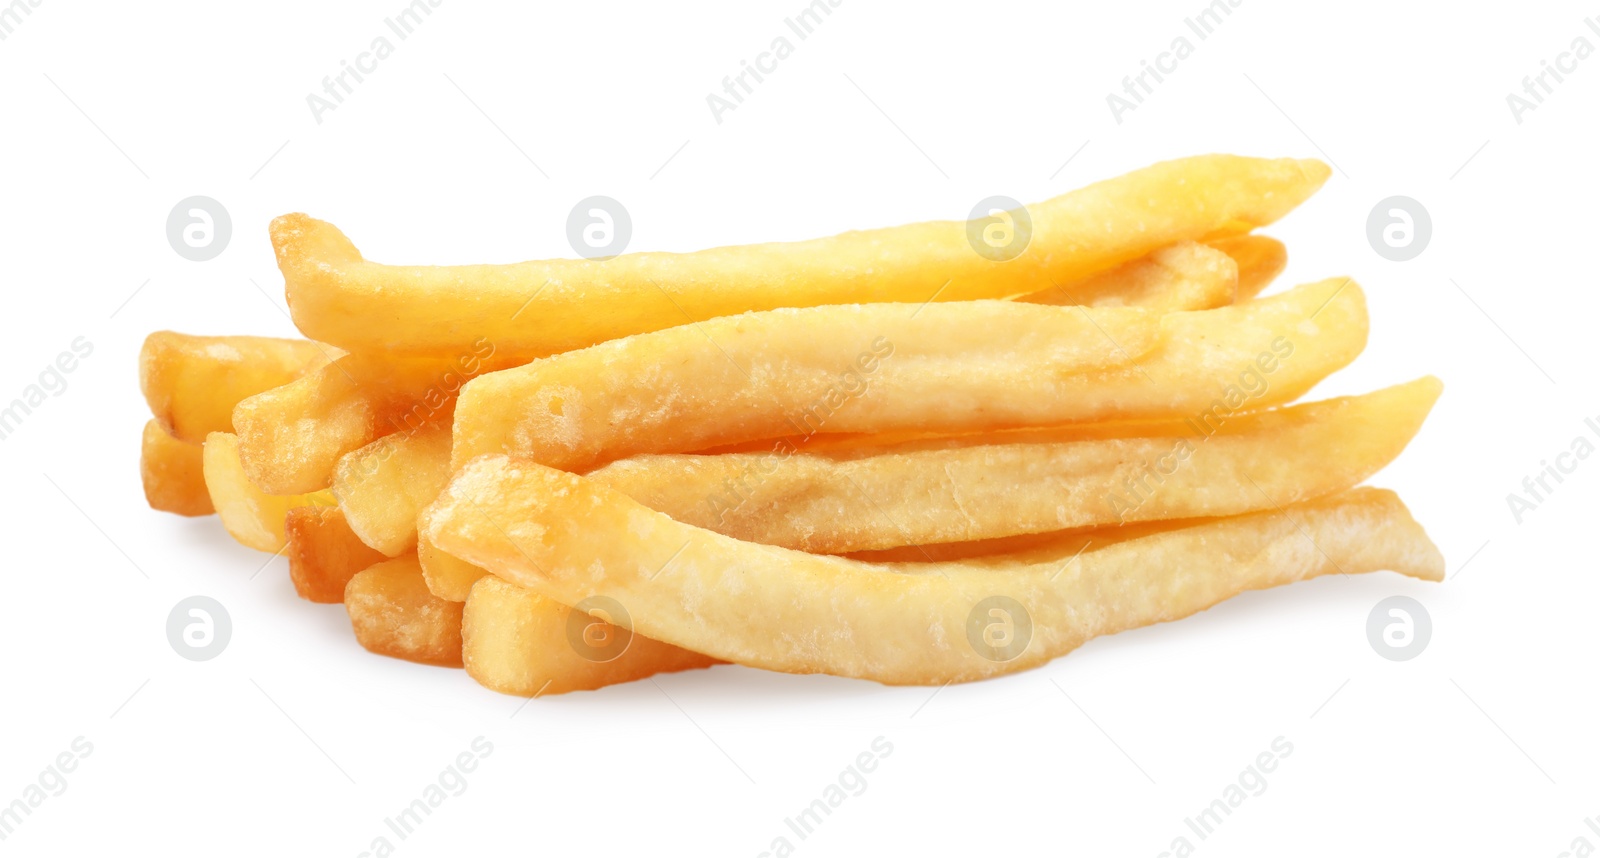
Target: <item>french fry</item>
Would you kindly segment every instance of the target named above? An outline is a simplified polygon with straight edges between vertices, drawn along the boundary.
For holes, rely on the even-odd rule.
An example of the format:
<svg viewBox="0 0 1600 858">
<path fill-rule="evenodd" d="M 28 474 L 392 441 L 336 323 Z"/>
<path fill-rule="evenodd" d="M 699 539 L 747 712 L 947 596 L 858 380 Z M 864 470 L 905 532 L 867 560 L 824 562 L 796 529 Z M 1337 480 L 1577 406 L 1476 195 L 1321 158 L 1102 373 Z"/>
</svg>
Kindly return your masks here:
<svg viewBox="0 0 1600 858">
<path fill-rule="evenodd" d="M 1239 276 L 1238 265 L 1230 255 L 1206 245 L 1193 242 L 1180 242 L 1078 282 L 1066 283 L 1015 299 L 1019 302 L 1100 307 L 1129 306 L 1144 308 L 1158 313 L 1209 309 L 1233 303 Z"/>
<path fill-rule="evenodd" d="M 466 601 L 475 583 L 488 573 L 483 569 L 440 550 L 429 541 L 419 535 L 417 553 L 427 588 L 436 596 L 445 600 L 459 602 Z"/>
<path fill-rule="evenodd" d="M 1134 309 L 1064 307 L 998 302 L 830 307 L 751 313 L 619 340 L 476 378 L 464 388 L 455 412 L 453 464 L 457 467 L 481 454 L 514 453 L 560 469 L 583 470 L 640 453 L 684 452 L 801 432 L 956 433 L 1032 425 L 1196 415 L 1236 400 L 1260 407 L 1291 401 L 1362 351 L 1368 328 L 1361 288 L 1342 277 L 1243 305 L 1154 317 Z"/>
<path fill-rule="evenodd" d="M 215 511 L 204 481 L 201 444 L 176 438 L 165 429 L 159 420 L 153 419 L 146 423 L 142 433 L 140 464 L 142 483 L 149 506 L 153 509 L 189 516 L 210 515 Z"/>
<path fill-rule="evenodd" d="M 308 506 L 331 506 L 336 503 L 330 491 L 322 491 L 293 495 L 269 495 L 257 488 L 247 476 L 240 460 L 238 440 L 230 433 L 212 432 L 207 438 L 202 452 L 204 480 L 212 502 L 225 529 L 238 542 L 248 547 L 270 553 L 281 552 L 286 546 L 285 518 L 291 508 Z"/>
<path fill-rule="evenodd" d="M 838 554 L 941 543 L 962 542 L 1130 522 L 1233 515 L 1298 502 L 1350 488 L 1381 469 L 1404 449 L 1421 425 L 1442 387 L 1430 377 L 1369 394 L 1205 421 L 1136 427 L 1128 437 L 1094 438 L 1072 427 L 888 446 L 869 456 L 858 450 L 843 460 L 819 454 L 658 455 L 620 460 L 588 474 L 589 478 L 679 521 L 740 539 L 817 553 Z"/>
<path fill-rule="evenodd" d="M 532 697 L 584 690 L 641 679 L 655 674 L 708 667 L 719 662 L 715 659 L 652 640 L 592 616 L 573 616 L 574 609 L 489 575 L 474 583 L 466 601 L 462 626 L 463 658 L 468 674 L 485 687 L 507 694 Z"/>
<path fill-rule="evenodd" d="M 363 647 L 374 653 L 415 662 L 446 667 L 462 667 L 462 604 L 437 599 L 426 589 L 415 557 L 410 555 L 378 563 L 356 574 L 347 585 L 343 600 L 356 637 Z"/>
<path fill-rule="evenodd" d="M 290 577 L 299 596 L 316 603 L 338 603 L 343 601 L 346 587 L 355 574 L 386 559 L 385 555 L 369 547 L 359 539 L 346 523 L 343 511 L 338 506 L 308 506 L 288 509 L 285 519 L 286 538 Z"/>
<path fill-rule="evenodd" d="M 354 351 L 454 354 L 484 336 L 508 354 L 542 357 L 626 336 L 747 311 L 858 302 L 887 303 L 1005 298 L 1075 281 L 1176 242 L 1204 240 L 1249 230 L 1278 220 L 1319 188 L 1330 172 L 1317 160 L 1271 160 L 1214 155 L 1160 163 L 1026 208 L 1031 226 L 1025 249 L 1007 261 L 992 260 L 984 229 L 1001 228 L 1020 240 L 1022 225 L 1016 212 L 974 223 L 946 221 L 843 234 L 813 241 L 711 249 L 689 254 L 639 253 L 604 261 L 558 260 L 475 266 L 389 266 L 366 261 L 346 236 L 331 225 L 298 213 L 273 220 L 271 234 L 295 324 L 309 336 Z"/>
<path fill-rule="evenodd" d="M 416 518 L 421 509 L 433 500 L 449 479 L 451 435 L 449 424 L 428 423 L 414 431 L 399 432 L 382 437 L 340 459 L 335 469 L 332 489 L 352 530 L 366 544 L 391 557 L 416 551 Z"/>
<path fill-rule="evenodd" d="M 384 355 L 345 355 L 331 365 L 287 384 L 241 401 L 232 413 L 247 474 L 260 489 L 276 494 L 302 493 L 330 487 L 337 462 L 342 456 L 394 431 L 412 432 L 430 422 L 448 422 L 458 393 L 468 379 L 496 365 L 494 344 L 481 340 L 475 350 L 451 359 L 407 359 Z"/>
<path fill-rule="evenodd" d="M 1235 261 L 1238 272 L 1235 302 L 1241 302 L 1254 298 L 1276 279 L 1287 265 L 1287 250 L 1282 242 L 1267 236 L 1252 234 L 1246 234 L 1215 240 L 1209 243 L 1211 247 L 1227 254 Z"/>
<path fill-rule="evenodd" d="M 287 383 L 343 354 L 339 351 L 313 341 L 246 336 L 208 337 L 161 331 L 148 335 L 140 352 L 140 387 L 156 420 L 177 438 L 201 444 L 210 432 L 232 432 L 231 412 L 239 401 Z"/>
<path fill-rule="evenodd" d="M 1348 574 L 1389 569 L 1423 579 L 1442 580 L 1444 561 L 1393 493 L 1368 488 L 1270 511 L 1170 528 L 1138 524 L 1145 534 L 1071 555 L 1064 546 L 953 563 L 876 564 L 744 542 L 675 521 L 591 480 L 526 461 L 491 455 L 468 464 L 424 515 L 423 530 L 440 548 L 565 605 L 606 598 L 629 612 L 635 633 L 735 663 L 793 673 L 824 672 L 894 684 L 937 684 L 978 679 L 1037 666 L 1095 637 L 1191 615 L 1239 593 L 1336 572 Z M 492 522 L 473 504 L 490 496 L 496 500 Z"/>
</svg>

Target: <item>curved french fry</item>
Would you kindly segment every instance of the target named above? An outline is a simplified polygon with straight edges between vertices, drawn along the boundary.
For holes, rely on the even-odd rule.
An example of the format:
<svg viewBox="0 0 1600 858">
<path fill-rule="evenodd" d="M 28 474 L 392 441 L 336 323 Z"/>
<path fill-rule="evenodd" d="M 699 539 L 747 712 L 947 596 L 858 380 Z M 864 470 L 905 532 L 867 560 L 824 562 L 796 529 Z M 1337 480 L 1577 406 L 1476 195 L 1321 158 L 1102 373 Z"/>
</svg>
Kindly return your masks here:
<svg viewBox="0 0 1600 858">
<path fill-rule="evenodd" d="M 619 340 L 479 377 L 464 387 L 455 412 L 453 463 L 457 466 L 479 455 L 511 452 L 560 469 L 583 470 L 639 453 L 685 452 L 758 439 L 819 432 L 971 432 L 996 428 L 1151 417 L 1191 417 L 1291 401 L 1361 352 L 1367 338 L 1365 300 L 1358 285 L 1343 277 L 1243 305 L 1153 317 L 1141 311 L 984 302 L 906 307 L 902 305 L 843 306 L 751 313 Z"/>
<path fill-rule="evenodd" d="M 463 657 L 468 674 L 484 686 L 503 693 L 531 697 L 585 690 L 641 679 L 654 674 L 709 667 L 719 660 L 649 639 L 591 616 L 578 618 L 578 636 L 573 635 L 573 609 L 490 575 L 474 584 L 466 601 L 462 625 Z M 617 642 L 617 654 L 588 641 Z"/>
<path fill-rule="evenodd" d="M 468 464 L 424 515 L 423 531 L 441 548 L 565 605 L 601 597 L 623 606 L 637 634 L 736 663 L 794 673 L 822 672 L 895 684 L 936 684 L 977 679 L 1038 666 L 1098 636 L 1189 616 L 1239 593 L 1335 572 L 1355 573 L 1389 569 L 1420 578 L 1442 580 L 1443 562 L 1437 550 L 1392 492 L 1366 489 L 1270 511 L 1174 527 L 1134 526 L 1141 535 L 1071 554 L 1067 545 L 955 563 L 878 564 L 749 543 L 677 522 L 591 480 L 536 464 L 492 455 Z M 493 498 L 492 521 L 476 504 Z"/>
<path fill-rule="evenodd" d="M 225 529 L 235 540 L 248 547 L 270 553 L 276 553 L 284 549 L 286 542 L 285 519 L 289 510 L 296 507 L 335 505 L 335 500 L 329 491 L 289 495 L 271 495 L 263 492 L 250 481 L 241 463 L 237 438 L 229 433 L 214 432 L 208 435 L 202 451 L 204 479 L 213 504 Z"/>
<path fill-rule="evenodd" d="M 1078 282 L 1067 283 L 1017 298 L 1018 302 L 1099 307 L 1133 306 L 1159 313 L 1210 309 L 1234 303 L 1240 269 L 1232 256 L 1212 247 L 1194 242 L 1182 242 L 1154 252 Z"/>
<path fill-rule="evenodd" d="M 357 640 L 365 648 L 377 654 L 444 667 L 462 667 L 462 604 L 437 599 L 426 589 L 415 556 L 405 556 L 378 563 L 356 574 L 346 587 L 343 600 Z"/>
<path fill-rule="evenodd" d="M 1247 234 L 1219 239 L 1209 242 L 1209 246 L 1229 255 L 1236 263 L 1238 275 L 1235 302 L 1241 302 L 1254 298 L 1276 279 L 1287 265 L 1287 250 L 1282 242 L 1264 235 Z"/>
<path fill-rule="evenodd" d="M 210 432 L 233 432 L 232 410 L 241 400 L 290 382 L 340 356 L 342 352 L 313 341 L 247 336 L 196 336 L 160 330 L 147 336 L 139 356 L 140 386 L 155 418 L 178 439 L 201 444 Z"/>
<path fill-rule="evenodd" d="M 142 433 L 140 463 L 142 484 L 148 504 L 153 509 L 191 517 L 209 515 L 215 511 L 204 481 L 202 444 L 175 437 L 164 428 L 160 420 L 152 419 L 146 423 Z"/>
<path fill-rule="evenodd" d="M 1211 155 L 1160 163 L 1026 208 L 1031 226 L 1025 249 L 1007 261 L 992 260 L 981 237 L 987 222 L 935 222 L 844 234 L 812 241 L 719 248 L 687 254 L 638 253 L 603 261 L 559 260 L 472 266 L 393 266 L 367 262 L 339 229 L 304 215 L 291 213 L 273 221 L 271 233 L 294 321 L 308 336 L 355 351 L 456 353 L 481 336 L 524 358 L 546 356 L 621 337 L 752 310 L 862 302 L 927 302 L 1009 297 L 1085 277 L 1170 244 L 1243 232 L 1279 219 L 1318 189 L 1330 173 L 1321 161 Z M 1020 217 L 1011 213 L 1011 235 L 1021 235 Z"/>
</svg>

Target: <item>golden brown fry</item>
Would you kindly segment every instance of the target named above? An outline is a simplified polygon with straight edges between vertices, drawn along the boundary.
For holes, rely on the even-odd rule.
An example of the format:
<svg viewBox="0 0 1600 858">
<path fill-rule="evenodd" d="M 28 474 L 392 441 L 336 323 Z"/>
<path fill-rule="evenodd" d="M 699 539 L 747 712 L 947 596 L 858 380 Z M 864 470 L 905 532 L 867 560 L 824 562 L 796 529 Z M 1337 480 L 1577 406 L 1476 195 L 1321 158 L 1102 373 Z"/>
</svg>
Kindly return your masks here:
<svg viewBox="0 0 1600 858">
<path fill-rule="evenodd" d="M 876 564 L 744 542 L 675 521 L 591 480 L 526 461 L 490 455 L 464 467 L 423 518 L 423 531 L 438 547 L 563 604 L 608 598 L 628 612 L 636 633 L 736 663 L 794 673 L 822 672 L 895 684 L 936 684 L 977 679 L 1037 666 L 1098 636 L 1188 616 L 1239 593 L 1335 572 L 1356 573 L 1389 569 L 1420 578 L 1443 579 L 1443 560 L 1394 494 L 1368 488 L 1275 510 L 1173 528 L 1135 524 L 1145 535 L 1071 554 L 1073 536 L 1050 548 L 954 563 Z M 475 503 L 493 497 L 494 521 L 488 521 Z"/>
<path fill-rule="evenodd" d="M 450 477 L 451 430 L 448 422 L 427 424 L 415 430 L 390 434 L 342 457 L 336 466 L 332 489 L 351 528 L 364 543 L 392 557 L 417 550 L 416 523 L 418 512 L 435 498 Z"/>
<path fill-rule="evenodd" d="M 410 555 L 378 563 L 358 573 L 350 580 L 344 595 L 345 606 L 358 642 L 369 651 L 382 655 L 436 666 L 462 667 L 462 604 L 437 599 L 427 590 L 415 557 Z"/>
<path fill-rule="evenodd" d="M 1268 160 L 1213 154 L 1162 163 L 1028 207 L 1031 229 L 1023 251 L 1007 261 L 994 248 L 1012 248 L 1025 232 L 1015 212 L 970 223 L 947 221 L 848 233 L 812 241 L 711 249 L 689 254 L 639 253 L 604 261 L 558 260 L 474 266 L 389 266 L 366 261 L 348 238 L 331 225 L 298 213 L 277 218 L 270 229 L 295 323 L 309 336 L 356 351 L 454 354 L 484 336 L 508 354 L 537 358 L 621 337 L 752 310 L 860 302 L 927 302 L 1009 297 L 1086 277 L 1167 245 L 1243 232 L 1277 220 L 1317 190 L 1330 174 L 1327 165 L 1313 160 Z"/>
<path fill-rule="evenodd" d="M 494 344 L 481 340 L 474 350 L 452 359 L 402 359 L 389 356 L 347 355 L 317 372 L 240 402 L 232 414 L 246 468 L 252 481 L 265 491 L 282 494 L 312 491 L 329 487 L 339 458 L 387 434 L 413 431 L 430 422 L 449 422 L 456 396 L 467 379 L 498 365 Z"/>
<path fill-rule="evenodd" d="M 1263 412 L 1217 415 L 1213 420 L 1140 427 L 1129 437 L 1090 439 L 1070 427 L 887 446 L 876 451 L 853 450 L 842 459 L 811 453 L 646 456 L 619 460 L 587 476 L 679 521 L 740 539 L 818 553 L 838 554 L 941 543 L 972 541 L 1128 522 L 1226 516 L 1289 504 L 1350 488 L 1379 470 L 1401 452 L 1420 427 L 1442 388 L 1437 379 L 1429 377 L 1376 392 Z"/>
<path fill-rule="evenodd" d="M 434 595 L 445 600 L 459 602 L 466 601 L 474 584 L 488 573 L 483 569 L 440 550 L 429 541 L 419 537 L 417 553 L 426 584 Z"/>
<path fill-rule="evenodd" d="M 165 429 L 159 420 L 151 419 L 143 428 L 140 463 L 143 487 L 149 506 L 153 509 L 189 516 L 202 516 L 212 514 L 214 509 L 204 481 L 201 444 L 176 438 Z"/>
<path fill-rule="evenodd" d="M 177 438 L 201 444 L 210 432 L 232 432 L 231 412 L 241 400 L 289 382 L 343 354 L 339 351 L 312 341 L 246 336 L 207 337 L 160 331 L 147 336 L 140 353 L 140 386 L 155 418 Z"/>
<path fill-rule="evenodd" d="M 1368 333 L 1364 297 L 1353 281 L 1341 277 L 1243 305 L 1154 317 L 1136 309 L 1063 307 L 997 302 L 833 307 L 751 313 L 619 340 L 480 377 L 465 386 L 455 414 L 453 461 L 456 467 L 478 455 L 512 452 L 554 467 L 578 471 L 636 454 L 682 452 L 758 439 L 819 432 L 972 432 L 1004 427 L 1199 415 L 1215 408 L 1263 407 L 1292 400 L 1361 352 Z"/>
<path fill-rule="evenodd" d="M 1099 307 L 1133 306 L 1160 313 L 1211 309 L 1233 303 L 1239 276 L 1238 266 L 1229 254 L 1195 242 L 1180 242 L 1081 281 L 1067 283 L 1017 298 L 1018 302 Z"/>
<path fill-rule="evenodd" d="M 1264 235 L 1246 234 L 1211 241 L 1210 246 L 1227 254 L 1235 260 L 1238 271 L 1236 301 L 1246 301 L 1255 297 L 1274 281 L 1287 265 L 1287 253 L 1285 245 L 1276 239 Z"/>
<path fill-rule="evenodd" d="M 346 587 L 355 574 L 386 559 L 383 554 L 367 546 L 351 531 L 340 508 L 336 506 L 292 507 L 286 515 L 285 525 L 290 577 L 299 596 L 313 602 L 338 603 L 343 601 Z"/>
<path fill-rule="evenodd" d="M 237 439 L 233 434 L 215 432 L 208 435 L 203 450 L 203 473 L 208 492 L 225 529 L 235 540 L 248 547 L 271 553 L 282 551 L 286 545 L 285 518 L 291 508 L 308 506 L 332 506 L 336 502 L 329 491 L 291 495 L 270 495 L 263 492 L 250 481 L 241 464 Z"/>
<path fill-rule="evenodd" d="M 655 641 L 587 614 L 574 615 L 573 609 L 490 575 L 475 583 L 466 602 L 462 626 L 463 656 L 467 673 L 484 686 L 503 693 L 531 697 L 594 689 L 661 673 L 708 667 L 719 662 L 715 659 Z"/>
</svg>

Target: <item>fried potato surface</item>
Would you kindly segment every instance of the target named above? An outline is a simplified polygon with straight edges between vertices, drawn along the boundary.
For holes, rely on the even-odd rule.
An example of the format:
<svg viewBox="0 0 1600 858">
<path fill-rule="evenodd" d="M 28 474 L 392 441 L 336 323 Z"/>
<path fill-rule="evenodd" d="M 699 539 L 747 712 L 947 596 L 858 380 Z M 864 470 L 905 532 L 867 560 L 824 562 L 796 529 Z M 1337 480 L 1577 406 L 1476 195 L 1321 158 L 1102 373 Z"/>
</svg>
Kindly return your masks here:
<svg viewBox="0 0 1600 858">
<path fill-rule="evenodd" d="M 169 433 L 157 418 L 147 422 L 142 432 L 140 464 L 142 482 L 147 502 L 152 509 L 188 516 L 210 515 L 215 511 L 204 481 L 203 470 L 202 444 L 180 439 Z"/>
<path fill-rule="evenodd" d="M 1147 434 L 1095 439 L 1076 429 L 1015 432 L 942 442 L 891 445 L 866 456 L 859 448 L 841 459 L 822 454 L 650 455 L 621 460 L 589 473 L 588 477 L 678 521 L 748 541 L 829 554 L 980 540 L 1129 522 L 1233 515 L 1298 502 L 1350 488 L 1388 464 L 1413 438 L 1443 387 L 1430 377 L 1373 393 L 1203 421 L 1141 427 Z"/>
<path fill-rule="evenodd" d="M 388 558 L 361 541 L 346 523 L 343 511 L 337 506 L 292 507 L 284 517 L 290 577 L 299 596 L 313 602 L 338 603 L 343 601 L 346 587 L 355 574 Z"/>
<path fill-rule="evenodd" d="M 855 232 L 810 241 L 720 248 L 685 254 L 638 253 L 605 260 L 548 260 L 505 265 L 393 266 L 368 262 L 338 228 L 299 213 L 274 219 L 271 233 L 294 322 L 310 337 L 360 352 L 402 351 L 452 355 L 482 336 L 512 355 L 542 357 L 626 336 L 747 311 L 860 302 L 928 302 L 1010 297 L 1081 279 L 1170 244 L 1236 234 L 1277 220 L 1317 190 L 1330 174 L 1321 161 L 1211 155 L 1160 163 L 1026 208 L 1026 221 L 1016 212 L 972 222 L 947 221 Z"/>
<path fill-rule="evenodd" d="M 449 424 L 430 423 L 418 428 L 387 435 L 342 457 L 335 468 L 332 490 L 352 530 L 364 543 L 391 557 L 417 551 L 416 524 L 418 512 L 435 498 L 449 479 L 451 432 Z"/>
<path fill-rule="evenodd" d="M 464 388 L 455 413 L 453 462 L 456 467 L 481 454 L 513 453 L 562 469 L 584 470 L 636 454 L 686 452 L 765 438 L 818 433 L 971 432 L 998 428 L 1151 417 L 1188 417 L 1250 401 L 1257 408 L 1293 400 L 1357 355 L 1366 343 L 1365 297 L 1353 281 L 1341 277 L 1243 305 L 1158 316 L 1127 308 L 1091 309 L 999 302 L 953 304 L 845 306 L 746 314 L 610 342 L 476 378 Z"/>
<path fill-rule="evenodd" d="M 286 545 L 285 518 L 291 508 L 309 506 L 331 506 L 336 503 L 330 491 L 323 491 L 291 495 L 271 495 L 263 492 L 251 482 L 240 461 L 238 440 L 232 434 L 215 432 L 208 435 L 202 452 L 204 480 L 212 502 L 225 529 L 235 540 L 248 547 L 270 553 L 282 551 Z"/>
<path fill-rule="evenodd" d="M 1017 298 L 1019 302 L 1098 307 L 1134 306 L 1160 313 L 1209 309 L 1234 303 L 1239 274 L 1238 265 L 1230 255 L 1206 245 L 1182 241 L 1078 282 L 1067 283 Z"/>
<path fill-rule="evenodd" d="M 1277 278 L 1287 266 L 1287 250 L 1282 242 L 1267 236 L 1251 234 L 1246 234 L 1216 240 L 1209 243 L 1211 247 L 1229 255 L 1236 263 L 1238 274 L 1235 301 L 1244 301 L 1256 297 Z"/>
<path fill-rule="evenodd" d="M 475 583 L 488 573 L 482 568 L 440 550 L 419 534 L 417 553 L 427 587 L 436 597 L 457 602 L 466 601 Z"/>
<path fill-rule="evenodd" d="M 937 684 L 978 679 L 1037 666 L 1095 637 L 1191 615 L 1239 593 L 1336 572 L 1349 574 L 1387 569 L 1434 581 L 1443 578 L 1443 558 L 1391 492 L 1364 489 L 1274 510 L 1174 527 L 1133 525 L 1145 534 L 1071 555 L 1067 545 L 951 563 L 877 564 L 744 542 L 675 521 L 591 480 L 526 461 L 491 455 L 468 464 L 424 515 L 423 531 L 441 548 L 565 605 L 606 598 L 629 612 L 635 633 L 732 662 L 785 672 L 822 672 L 895 684 Z M 492 498 L 492 522 L 471 505 Z"/>
<path fill-rule="evenodd" d="M 201 444 L 210 432 L 232 432 L 231 412 L 241 400 L 289 382 L 337 358 L 342 352 L 313 341 L 249 336 L 196 336 L 161 330 L 147 336 L 140 353 L 140 387 L 156 420 L 177 438 Z"/>
<path fill-rule="evenodd" d="M 437 599 L 425 587 L 415 556 L 410 555 L 380 562 L 358 573 L 349 581 L 344 596 L 344 603 L 358 642 L 370 652 L 405 660 L 444 667 L 462 667 L 462 604 Z"/>
<path fill-rule="evenodd" d="M 507 694 L 532 697 L 599 688 L 661 673 L 708 667 L 718 660 L 646 638 L 591 614 L 581 613 L 532 591 L 488 575 L 471 586 L 462 624 L 463 658 L 468 674 L 485 687 Z"/>
</svg>

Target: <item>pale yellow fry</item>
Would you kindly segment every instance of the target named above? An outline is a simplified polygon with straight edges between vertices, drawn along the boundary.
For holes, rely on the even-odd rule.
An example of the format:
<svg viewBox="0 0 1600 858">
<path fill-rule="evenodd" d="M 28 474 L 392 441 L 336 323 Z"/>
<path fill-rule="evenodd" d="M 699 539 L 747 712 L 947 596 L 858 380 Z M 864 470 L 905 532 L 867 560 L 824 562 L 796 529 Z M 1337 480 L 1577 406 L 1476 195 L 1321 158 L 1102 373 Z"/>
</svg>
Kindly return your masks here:
<svg viewBox="0 0 1600 858">
<path fill-rule="evenodd" d="M 416 551 L 416 518 L 421 509 L 433 500 L 450 477 L 451 430 L 448 423 L 430 423 L 418 428 L 389 434 L 340 458 L 335 470 L 332 489 L 352 530 L 364 543 L 391 557 Z"/>
<path fill-rule="evenodd" d="M 248 547 L 270 553 L 280 552 L 286 547 L 285 518 L 291 508 L 309 506 L 330 506 L 336 504 L 332 494 L 327 491 L 289 495 L 270 495 L 261 491 L 250 481 L 241 464 L 237 439 L 230 433 L 214 432 L 207 436 L 202 453 L 204 478 L 212 502 L 225 529 L 235 540 Z"/>
<path fill-rule="evenodd" d="M 469 675 L 486 687 L 503 693 L 531 697 L 594 689 L 609 685 L 632 681 L 660 673 L 708 667 L 719 662 L 715 659 L 655 641 L 589 615 L 574 616 L 573 609 L 490 575 L 474 584 L 466 601 L 462 630 L 464 662 Z"/>
<path fill-rule="evenodd" d="M 210 432 L 232 432 L 231 414 L 238 401 L 287 383 L 339 357 L 343 352 L 312 341 L 246 336 L 196 336 L 161 330 L 146 337 L 139 357 L 140 387 L 157 421 L 177 438 L 201 444 Z"/>
<path fill-rule="evenodd" d="M 645 456 L 621 460 L 589 473 L 588 477 L 678 521 L 749 541 L 830 554 L 987 539 L 1128 522 L 1232 515 L 1310 499 L 1354 486 L 1394 459 L 1417 432 L 1443 386 L 1429 377 L 1369 394 L 1166 427 L 1167 434 L 1087 440 L 1056 429 L 982 437 L 979 441 L 889 446 L 870 456 L 853 450 L 845 460 L 805 453 Z"/>
<path fill-rule="evenodd" d="M 1367 489 L 1278 509 L 1165 530 L 1145 524 L 1146 535 L 1083 551 L 1075 559 L 1065 546 L 954 563 L 878 564 L 745 542 L 680 523 L 588 479 L 528 462 L 491 455 L 467 465 L 424 516 L 422 529 L 439 547 L 565 605 L 595 597 L 612 600 L 631 616 L 635 633 L 736 663 L 794 673 L 822 672 L 895 684 L 935 684 L 972 680 L 1037 666 L 1101 635 L 1185 617 L 1242 592 L 1336 572 L 1351 574 L 1386 569 L 1436 581 L 1444 576 L 1440 554 L 1392 492 Z M 491 522 L 477 504 L 492 498 Z"/>
<path fill-rule="evenodd" d="M 418 557 L 428 589 L 437 597 L 451 601 L 461 602 L 466 600 L 474 584 L 482 577 L 488 574 L 486 570 L 444 552 L 418 534 Z"/>
<path fill-rule="evenodd" d="M 295 323 L 306 335 L 359 352 L 405 351 L 453 354 L 483 336 L 508 353 L 537 358 L 625 336 L 746 311 L 859 302 L 926 302 L 1008 297 L 1083 278 L 1167 245 L 1246 231 L 1279 219 L 1318 189 L 1330 173 L 1321 161 L 1209 155 L 1161 163 L 1026 208 L 1032 225 L 1020 254 L 1001 262 L 1023 239 L 1021 220 L 1014 212 L 973 222 L 947 221 L 848 233 L 813 241 L 718 248 L 686 254 L 638 253 L 603 261 L 551 260 L 504 265 L 394 266 L 368 262 L 338 228 L 302 214 L 285 215 L 272 222 L 271 234 Z"/>
<path fill-rule="evenodd" d="M 153 509 L 189 516 L 202 516 L 211 514 L 215 511 L 204 481 L 201 443 L 183 440 L 171 435 L 156 418 L 146 423 L 142 433 L 140 463 L 142 484 L 148 504 Z"/>
<path fill-rule="evenodd" d="M 408 555 L 378 563 L 356 574 L 346 587 L 343 600 L 357 640 L 365 648 L 374 653 L 416 662 L 448 667 L 462 667 L 462 604 L 438 599 L 431 595 L 424 584 L 415 556 Z"/>
<path fill-rule="evenodd" d="M 1238 266 L 1230 255 L 1206 245 L 1193 242 L 1182 242 L 1154 252 L 1078 282 L 1070 282 L 1017 298 L 1019 302 L 1100 307 L 1134 306 L 1160 313 L 1209 309 L 1233 303 L 1239 276 Z"/>
<path fill-rule="evenodd" d="M 299 597 L 318 603 L 342 603 L 348 583 L 357 573 L 386 559 L 384 555 L 361 542 L 350 529 L 340 508 L 336 506 L 292 507 L 284 517 L 290 578 Z"/>
<path fill-rule="evenodd" d="M 817 432 L 970 432 L 995 428 L 1147 417 L 1187 417 L 1227 404 L 1260 407 L 1293 400 L 1358 354 L 1367 340 L 1365 302 L 1360 288 L 1346 277 L 1306 286 L 1250 304 L 1154 317 L 1139 310 L 977 302 L 909 308 L 899 305 L 845 306 L 746 314 L 619 340 L 480 377 L 465 386 L 456 410 L 453 461 L 457 466 L 480 454 L 515 453 L 554 467 L 580 471 L 636 454 L 685 452 L 758 439 Z"/>
<path fill-rule="evenodd" d="M 1238 271 L 1238 283 L 1235 301 L 1245 301 L 1255 297 L 1274 281 L 1287 265 L 1287 253 L 1285 245 L 1279 240 L 1264 235 L 1247 234 L 1212 240 L 1208 245 L 1234 258 Z"/>
</svg>

